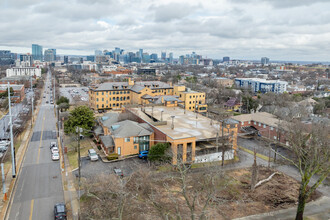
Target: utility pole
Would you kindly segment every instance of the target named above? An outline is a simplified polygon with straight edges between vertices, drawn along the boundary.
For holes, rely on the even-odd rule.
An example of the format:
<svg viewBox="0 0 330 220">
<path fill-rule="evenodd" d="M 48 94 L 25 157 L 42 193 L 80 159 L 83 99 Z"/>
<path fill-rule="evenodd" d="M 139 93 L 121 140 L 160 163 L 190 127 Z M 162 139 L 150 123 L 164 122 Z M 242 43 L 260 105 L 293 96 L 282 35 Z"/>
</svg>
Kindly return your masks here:
<svg viewBox="0 0 330 220">
<path fill-rule="evenodd" d="M 54 108 L 56 104 L 55 103 L 56 99 L 55 96 L 55 73 L 54 76 L 54 94 L 53 98 L 54 102 Z"/>
<path fill-rule="evenodd" d="M 13 141 L 13 126 L 12 119 L 11 106 L 10 89 L 10 85 L 8 81 L 8 95 L 9 111 L 10 127 L 10 134 L 11 146 L 12 162 L 12 177 L 15 178 L 16 176 L 16 167 L 15 154 L 15 150 Z"/>
<path fill-rule="evenodd" d="M 32 86 L 32 77 L 31 75 L 30 81 L 32 94 L 31 101 L 31 112 L 32 110 L 31 117 L 31 129 L 33 125 L 33 120 L 34 106 L 34 102 L 33 104 L 34 100 L 34 94 Z"/>
<path fill-rule="evenodd" d="M 80 138 L 82 130 L 82 128 L 78 127 L 76 127 L 77 137 L 78 135 L 78 141 L 77 139 L 78 143 L 78 199 L 79 203 L 78 216 L 78 220 L 80 217 L 80 185 L 81 181 L 80 183 L 81 175 L 81 167 L 80 150 Z"/>
</svg>

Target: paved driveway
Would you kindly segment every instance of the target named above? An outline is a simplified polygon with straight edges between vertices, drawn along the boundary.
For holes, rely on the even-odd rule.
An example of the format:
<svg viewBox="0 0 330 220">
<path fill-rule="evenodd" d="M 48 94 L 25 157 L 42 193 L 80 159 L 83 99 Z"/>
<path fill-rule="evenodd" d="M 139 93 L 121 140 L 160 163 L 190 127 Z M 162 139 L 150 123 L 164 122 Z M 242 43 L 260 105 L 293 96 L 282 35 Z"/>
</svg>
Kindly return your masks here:
<svg viewBox="0 0 330 220">
<path fill-rule="evenodd" d="M 113 174 L 114 172 L 113 170 L 116 166 L 116 168 L 120 168 L 123 172 L 125 176 L 128 175 L 132 174 L 132 172 L 139 168 L 148 167 L 148 164 L 146 160 L 143 160 L 136 157 L 137 158 L 131 158 L 120 161 L 109 163 L 102 162 L 100 158 L 98 161 L 90 161 L 87 157 L 83 157 L 85 158 L 82 158 L 81 167 L 81 176 L 84 177 L 88 178 L 92 178 L 97 175 L 102 174 Z M 78 170 L 74 170 L 74 175 L 78 175 Z"/>
</svg>

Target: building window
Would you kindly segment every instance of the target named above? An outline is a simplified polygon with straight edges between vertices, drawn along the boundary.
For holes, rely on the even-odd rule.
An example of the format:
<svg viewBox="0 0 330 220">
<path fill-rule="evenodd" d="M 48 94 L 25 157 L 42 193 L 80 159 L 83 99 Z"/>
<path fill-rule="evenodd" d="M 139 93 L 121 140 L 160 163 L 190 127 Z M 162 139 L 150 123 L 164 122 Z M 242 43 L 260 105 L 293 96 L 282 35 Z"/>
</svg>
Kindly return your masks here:
<svg viewBox="0 0 330 220">
<path fill-rule="evenodd" d="M 274 140 L 278 139 L 276 138 L 278 137 L 274 136 Z"/>
<path fill-rule="evenodd" d="M 244 122 L 242 120 L 241 125 L 244 125 Z"/>
<path fill-rule="evenodd" d="M 98 97 L 97 99 L 96 97 L 96 101 L 99 101 Z"/>
<path fill-rule="evenodd" d="M 134 149 L 137 149 L 137 145 L 134 145 Z"/>
<path fill-rule="evenodd" d="M 102 92 L 102 95 L 104 95 L 104 92 Z"/>
<path fill-rule="evenodd" d="M 117 91 L 116 94 L 119 94 L 119 91 Z"/>
<path fill-rule="evenodd" d="M 191 101 L 188 103 L 191 104 Z"/>
<path fill-rule="evenodd" d="M 127 96 L 127 100 L 131 99 L 129 98 L 131 97 Z"/>
<path fill-rule="evenodd" d="M 266 128 L 266 125 L 264 123 L 263 128 Z"/>
<path fill-rule="evenodd" d="M 260 123 L 257 125 L 261 126 L 261 123 Z"/>
<path fill-rule="evenodd" d="M 251 124 L 251 121 L 249 121 L 248 124 Z"/>
<path fill-rule="evenodd" d="M 108 100 L 107 99 L 106 104 L 108 104 Z"/>
<path fill-rule="evenodd" d="M 110 96 L 109 101 L 111 101 L 111 97 Z"/>
<path fill-rule="evenodd" d="M 119 101 L 119 97 L 117 97 L 116 100 Z"/>
<path fill-rule="evenodd" d="M 191 107 L 188 108 L 191 110 Z"/>
<path fill-rule="evenodd" d="M 97 108 L 99 108 L 99 105 L 96 105 Z"/>
<path fill-rule="evenodd" d="M 125 142 L 130 142 L 130 138 L 125 138 Z"/>
<path fill-rule="evenodd" d="M 104 98 L 102 98 L 102 101 L 104 101 Z"/>
<path fill-rule="evenodd" d="M 104 104 L 102 104 L 102 108 L 104 108 Z"/>
<path fill-rule="evenodd" d="M 134 137 L 133 139 L 134 143 L 138 143 L 139 139 L 138 137 Z"/>
<path fill-rule="evenodd" d="M 113 106 L 117 105 L 115 104 L 114 102 Z"/>
<path fill-rule="evenodd" d="M 123 100 L 126 100 L 126 97 L 123 97 Z"/>
<path fill-rule="evenodd" d="M 254 122 L 254 125 L 256 125 L 256 122 Z"/>
<path fill-rule="evenodd" d="M 190 98 L 192 98 L 191 95 Z"/>
<path fill-rule="evenodd" d="M 131 91 L 127 91 L 127 94 L 131 93 L 129 92 Z"/>
<path fill-rule="evenodd" d="M 270 130 L 273 130 L 273 127 L 270 127 Z"/>
<path fill-rule="evenodd" d="M 97 92 L 97 95 L 99 95 L 99 92 Z"/>
<path fill-rule="evenodd" d="M 126 91 L 124 91 L 123 94 L 126 94 Z"/>
</svg>

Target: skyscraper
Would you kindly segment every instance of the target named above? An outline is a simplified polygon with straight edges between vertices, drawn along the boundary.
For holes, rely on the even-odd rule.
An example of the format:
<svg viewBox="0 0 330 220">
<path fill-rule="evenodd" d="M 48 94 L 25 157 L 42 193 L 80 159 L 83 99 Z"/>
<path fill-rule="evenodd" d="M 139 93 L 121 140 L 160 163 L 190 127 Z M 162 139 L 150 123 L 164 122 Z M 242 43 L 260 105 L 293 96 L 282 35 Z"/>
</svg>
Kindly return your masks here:
<svg viewBox="0 0 330 220">
<path fill-rule="evenodd" d="M 143 53 L 143 49 L 139 49 L 139 57 L 142 63 Z"/>
<path fill-rule="evenodd" d="M 173 53 L 171 53 L 173 52 L 169 53 L 169 63 L 172 64 L 173 64 Z"/>
<path fill-rule="evenodd" d="M 42 61 L 43 59 L 43 47 L 37 44 L 32 44 L 32 56 L 34 60 L 38 60 Z"/>
<path fill-rule="evenodd" d="M 161 52 L 161 60 L 165 61 L 166 59 L 166 52 Z"/>
<path fill-rule="evenodd" d="M 69 62 L 68 56 L 64 56 L 64 64 L 68 64 Z"/>
<path fill-rule="evenodd" d="M 262 57 L 261 59 L 261 63 L 262 65 L 266 65 L 269 64 L 269 58 L 265 57 Z"/>
<path fill-rule="evenodd" d="M 230 57 L 223 57 L 223 62 L 229 62 L 230 61 Z"/>
<path fill-rule="evenodd" d="M 54 62 L 56 58 L 56 49 L 49 49 L 45 50 L 44 56 L 44 60 L 47 62 Z"/>
</svg>

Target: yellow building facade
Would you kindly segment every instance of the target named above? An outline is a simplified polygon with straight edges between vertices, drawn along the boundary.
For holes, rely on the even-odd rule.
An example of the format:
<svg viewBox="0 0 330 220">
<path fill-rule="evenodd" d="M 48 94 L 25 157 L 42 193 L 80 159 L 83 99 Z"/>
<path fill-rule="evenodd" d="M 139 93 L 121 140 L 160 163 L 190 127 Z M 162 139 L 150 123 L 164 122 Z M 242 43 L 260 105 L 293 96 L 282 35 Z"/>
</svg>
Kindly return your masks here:
<svg viewBox="0 0 330 220">
<path fill-rule="evenodd" d="M 199 92 L 193 91 L 189 89 L 186 89 L 186 87 L 182 85 L 177 85 L 179 86 L 174 86 L 174 95 L 180 96 L 179 97 L 179 99 L 183 101 L 184 107 L 186 110 L 195 111 L 200 112 L 198 113 L 207 112 L 207 106 L 205 102 L 205 96 L 206 96 L 204 92 Z"/>
<path fill-rule="evenodd" d="M 148 100 L 142 97 L 149 96 L 153 97 L 158 96 L 169 96 L 173 95 L 178 97 L 183 103 L 180 104 L 187 110 L 194 111 L 201 113 L 207 111 L 207 106 L 205 103 L 205 92 L 200 92 L 192 91 L 184 86 L 180 85 L 176 85 L 173 87 L 169 84 L 163 82 L 157 81 L 134 82 L 129 77 L 128 82 L 116 82 L 104 83 L 97 86 L 91 86 L 89 90 L 89 104 L 92 109 L 97 110 L 120 109 L 125 105 L 134 104 L 150 104 Z"/>
</svg>

